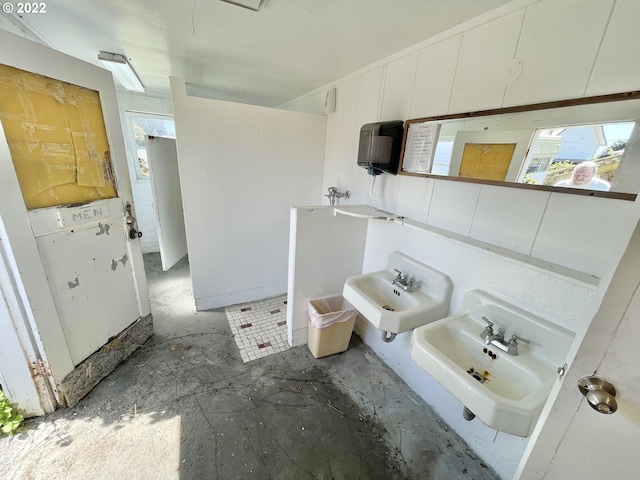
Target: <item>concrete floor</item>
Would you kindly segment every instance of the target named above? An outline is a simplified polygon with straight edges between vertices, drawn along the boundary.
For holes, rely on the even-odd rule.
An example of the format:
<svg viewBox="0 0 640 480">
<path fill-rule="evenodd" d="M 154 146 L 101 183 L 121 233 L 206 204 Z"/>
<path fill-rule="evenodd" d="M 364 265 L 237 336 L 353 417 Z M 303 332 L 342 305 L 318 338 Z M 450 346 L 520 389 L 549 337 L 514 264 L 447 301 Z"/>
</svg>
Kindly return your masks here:
<svg viewBox="0 0 640 480">
<path fill-rule="evenodd" d="M 415 393 L 354 336 L 348 352 L 315 360 L 306 347 L 295 348 L 243 364 L 223 311 L 194 312 L 188 265 L 184 260 L 168 272 L 161 272 L 159 254 L 145 256 L 156 334 L 74 408 L 59 410 L 45 417 L 28 420 L 17 435 L 0 438 L 0 478 L 7 479 L 296 479 L 496 479 L 496 475 L 447 427 Z"/>
</svg>

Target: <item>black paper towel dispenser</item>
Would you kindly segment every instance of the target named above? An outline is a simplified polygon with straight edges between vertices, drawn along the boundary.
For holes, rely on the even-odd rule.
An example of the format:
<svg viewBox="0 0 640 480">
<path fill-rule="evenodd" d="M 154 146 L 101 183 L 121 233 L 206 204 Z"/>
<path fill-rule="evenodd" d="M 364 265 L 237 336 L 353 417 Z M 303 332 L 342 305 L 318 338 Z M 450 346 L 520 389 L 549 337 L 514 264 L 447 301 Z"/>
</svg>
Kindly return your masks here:
<svg viewBox="0 0 640 480">
<path fill-rule="evenodd" d="M 358 165 L 367 169 L 369 174 L 373 175 L 377 175 L 385 172 L 393 174 L 397 174 L 400 156 L 401 146 L 403 135 L 403 120 L 391 121 L 366 124 L 362 126 L 360 133 L 358 156 Z"/>
</svg>

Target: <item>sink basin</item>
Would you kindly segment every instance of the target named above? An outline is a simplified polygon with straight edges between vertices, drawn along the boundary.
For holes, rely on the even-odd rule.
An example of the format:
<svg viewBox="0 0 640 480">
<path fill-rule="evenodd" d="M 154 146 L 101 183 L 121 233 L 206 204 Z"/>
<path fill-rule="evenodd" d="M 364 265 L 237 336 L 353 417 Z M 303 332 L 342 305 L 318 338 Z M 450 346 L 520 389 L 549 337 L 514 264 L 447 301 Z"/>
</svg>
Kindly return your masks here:
<svg viewBox="0 0 640 480">
<path fill-rule="evenodd" d="M 572 332 L 493 297 L 481 291 L 476 290 L 466 293 L 461 310 L 456 314 L 416 329 L 413 334 L 411 358 L 417 363 L 473 413 L 487 425 L 498 430 L 523 437 L 530 435 L 558 375 L 557 368 L 565 362 L 565 356 L 575 336 Z M 494 330 L 505 328 L 505 337 L 510 338 L 514 334 L 529 340 L 529 344 L 519 342 L 517 355 L 510 355 L 494 345 L 486 345 L 481 335 L 487 324 L 481 319 L 482 315 L 494 323 Z"/>
<path fill-rule="evenodd" d="M 452 284 L 448 276 L 415 260 L 399 252 L 393 252 L 389 257 L 386 270 L 350 277 L 346 280 L 342 296 L 348 301 L 376 328 L 391 333 L 401 333 L 444 317 L 448 311 L 452 288 Z M 406 291 L 392 283 L 396 276 L 395 268 L 419 282 L 418 287 L 411 291 Z"/>
</svg>

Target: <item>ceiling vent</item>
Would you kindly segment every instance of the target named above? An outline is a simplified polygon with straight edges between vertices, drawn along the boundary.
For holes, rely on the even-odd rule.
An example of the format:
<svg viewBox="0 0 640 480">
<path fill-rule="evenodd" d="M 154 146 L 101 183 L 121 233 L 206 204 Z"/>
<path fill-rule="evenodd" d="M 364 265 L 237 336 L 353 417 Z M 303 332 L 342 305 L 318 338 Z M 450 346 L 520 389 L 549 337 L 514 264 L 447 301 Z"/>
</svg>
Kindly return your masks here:
<svg viewBox="0 0 640 480">
<path fill-rule="evenodd" d="M 259 11 L 263 6 L 266 0 L 221 0 L 221 1 L 244 8 L 249 9 L 255 11 Z"/>
</svg>

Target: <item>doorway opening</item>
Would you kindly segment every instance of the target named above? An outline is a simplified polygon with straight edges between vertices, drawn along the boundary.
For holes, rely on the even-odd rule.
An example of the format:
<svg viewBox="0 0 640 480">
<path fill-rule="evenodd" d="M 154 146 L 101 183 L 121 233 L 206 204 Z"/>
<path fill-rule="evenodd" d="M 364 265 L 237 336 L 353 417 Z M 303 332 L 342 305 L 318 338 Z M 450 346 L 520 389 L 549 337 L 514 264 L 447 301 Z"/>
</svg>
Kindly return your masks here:
<svg viewBox="0 0 640 480">
<path fill-rule="evenodd" d="M 160 253 L 164 270 L 168 269 L 186 255 L 186 241 L 175 139 L 175 125 L 172 116 L 134 112 L 126 112 L 124 116 L 124 125 L 129 161 L 130 174 L 138 224 L 142 232 L 141 245 L 143 254 Z"/>
</svg>

